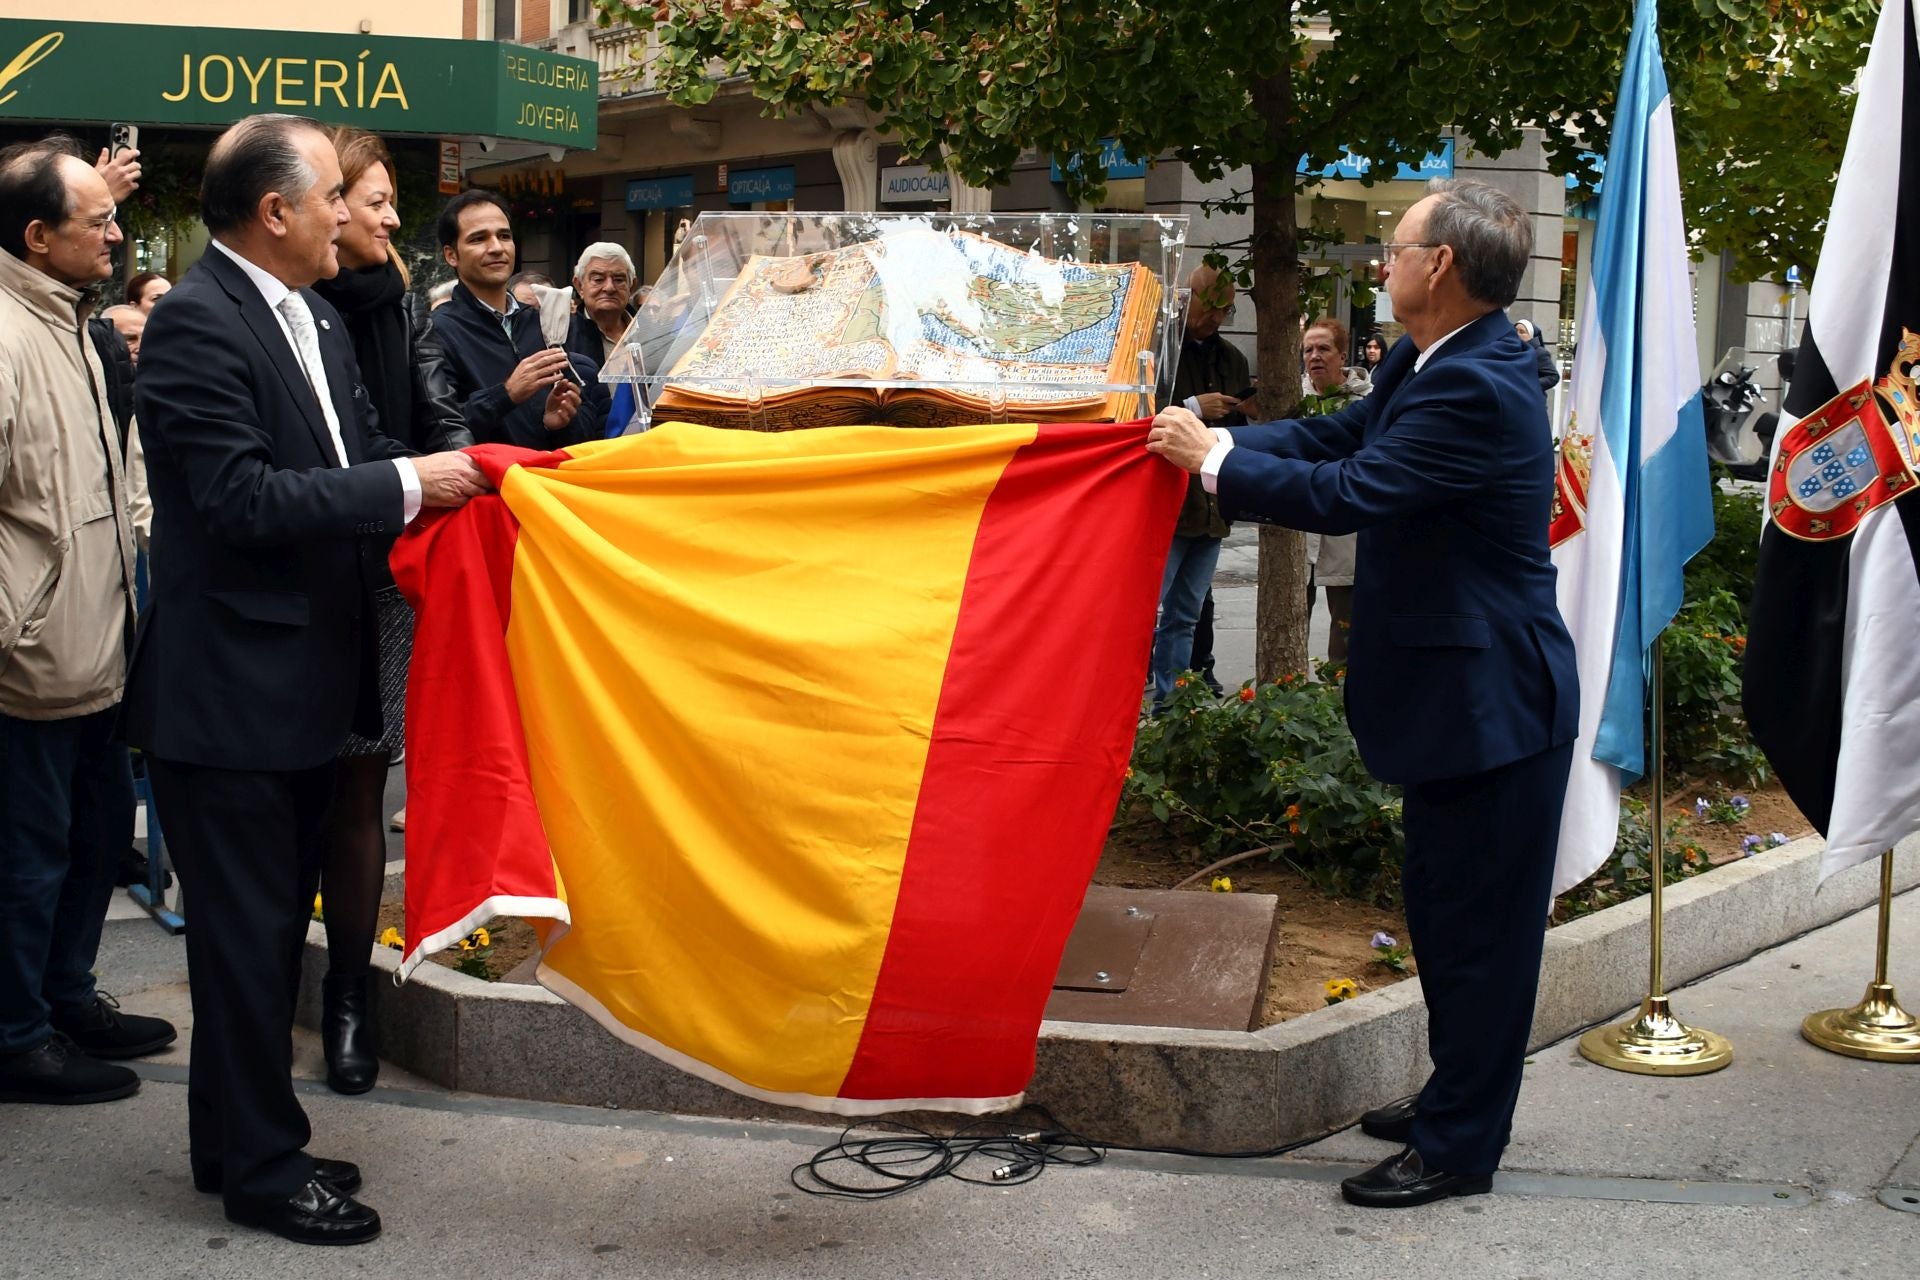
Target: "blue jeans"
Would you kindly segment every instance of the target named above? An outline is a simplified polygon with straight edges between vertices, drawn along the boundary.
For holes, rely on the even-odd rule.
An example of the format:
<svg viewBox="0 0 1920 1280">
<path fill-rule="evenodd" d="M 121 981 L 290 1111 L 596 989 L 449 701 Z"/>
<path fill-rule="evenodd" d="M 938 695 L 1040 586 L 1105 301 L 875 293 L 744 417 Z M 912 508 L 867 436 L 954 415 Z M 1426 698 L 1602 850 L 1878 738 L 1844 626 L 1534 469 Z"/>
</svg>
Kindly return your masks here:
<svg viewBox="0 0 1920 1280">
<path fill-rule="evenodd" d="M 25 720 L 0 714 L 0 1055 L 36 1048 L 50 1037 L 50 1011 L 86 1009 L 95 1001 L 93 969 L 119 862 L 131 845 L 134 821 L 134 795 L 127 748 L 116 740 L 114 709 L 62 720 Z"/>
<path fill-rule="evenodd" d="M 1163 703 L 1172 693 L 1175 676 L 1190 667 L 1195 627 L 1221 553 L 1222 539 L 1205 536 L 1176 536 L 1173 540 L 1163 576 L 1159 612 L 1150 667 L 1154 704 Z"/>
</svg>

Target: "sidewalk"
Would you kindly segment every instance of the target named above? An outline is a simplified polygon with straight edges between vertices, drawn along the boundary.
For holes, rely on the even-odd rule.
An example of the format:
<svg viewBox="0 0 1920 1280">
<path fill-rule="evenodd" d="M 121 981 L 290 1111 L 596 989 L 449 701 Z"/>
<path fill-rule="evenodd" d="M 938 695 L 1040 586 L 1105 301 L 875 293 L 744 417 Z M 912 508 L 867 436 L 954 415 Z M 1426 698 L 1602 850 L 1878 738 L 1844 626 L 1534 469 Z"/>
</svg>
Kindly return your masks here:
<svg viewBox="0 0 1920 1280">
<path fill-rule="evenodd" d="M 1035 1184 L 1003 1189 L 945 1183 L 878 1204 L 819 1200 L 793 1191 L 787 1170 L 836 1137 L 836 1128 L 743 1124 L 452 1095 L 389 1070 L 370 1096 L 340 1099 L 317 1084 L 318 1046 L 301 1032 L 298 1057 L 319 1153 L 360 1162 L 388 1231 L 372 1246 L 320 1252 L 227 1224 L 214 1200 L 191 1191 L 184 1150 L 185 972 L 183 945 L 141 918 L 111 922 L 99 961 L 103 984 L 134 1010 L 167 1014 L 182 1023 L 181 1047 L 141 1068 L 148 1082 L 133 1100 L 88 1108 L 0 1107 L 0 1277 L 530 1276 L 967 1277 L 1460 1277 L 1869 1276 L 1889 1273 L 1920 1224 L 1875 1200 L 1883 1186 L 1920 1187 L 1920 1068 L 1863 1062 L 1819 1052 L 1799 1039 L 1798 1020 L 1811 1009 L 1855 1001 L 1870 971 L 1875 920 L 1868 910 L 1675 993 L 1675 1012 L 1732 1038 L 1736 1062 L 1716 1076 L 1662 1079 L 1615 1074 L 1584 1063 L 1568 1040 L 1531 1059 L 1512 1146 L 1493 1195 L 1392 1213 L 1345 1207 L 1332 1182 L 1391 1149 L 1350 1131 L 1284 1160 L 1229 1162 L 1115 1154 L 1097 1169 L 1049 1169 Z M 1892 975 L 1910 1004 L 1920 1004 L 1920 893 L 1895 904 Z M 1884 1253 L 1857 1257 L 1857 1242 L 1878 1241 Z"/>
<path fill-rule="evenodd" d="M 1258 525 L 1244 522 L 1235 525 L 1224 545 L 1214 579 L 1216 676 L 1229 691 L 1254 677 L 1256 644 L 1255 634 L 1258 545 Z M 1326 657 L 1330 622 L 1324 592 L 1318 593 L 1309 625 L 1309 656 L 1313 661 Z"/>
</svg>

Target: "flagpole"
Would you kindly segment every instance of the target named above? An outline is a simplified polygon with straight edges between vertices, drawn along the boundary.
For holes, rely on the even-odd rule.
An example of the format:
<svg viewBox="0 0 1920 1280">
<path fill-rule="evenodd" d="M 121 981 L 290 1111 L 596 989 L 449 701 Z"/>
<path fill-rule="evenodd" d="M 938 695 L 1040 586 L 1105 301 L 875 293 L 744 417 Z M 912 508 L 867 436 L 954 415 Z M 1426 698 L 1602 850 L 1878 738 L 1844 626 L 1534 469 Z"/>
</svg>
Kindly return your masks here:
<svg viewBox="0 0 1920 1280">
<path fill-rule="evenodd" d="M 1872 1060 L 1896 1062 L 1920 1062 L 1920 1021 L 1902 1009 L 1888 977 L 1889 940 L 1893 891 L 1893 852 L 1890 848 L 1882 855 L 1875 976 L 1861 1002 L 1850 1008 L 1825 1010 L 1808 1015 L 1802 1026 L 1803 1036 L 1814 1045 L 1838 1054 Z"/>
<path fill-rule="evenodd" d="M 1732 1060 L 1732 1046 L 1726 1038 L 1710 1031 L 1689 1027 L 1674 1016 L 1664 989 L 1663 963 L 1664 797 L 1663 675 L 1662 635 L 1651 645 L 1650 704 L 1652 709 L 1651 812 L 1650 973 L 1648 991 L 1637 1016 L 1627 1022 L 1593 1028 L 1581 1037 L 1578 1048 L 1583 1057 L 1603 1067 L 1638 1074 L 1677 1076 L 1706 1074 L 1726 1067 Z"/>
</svg>

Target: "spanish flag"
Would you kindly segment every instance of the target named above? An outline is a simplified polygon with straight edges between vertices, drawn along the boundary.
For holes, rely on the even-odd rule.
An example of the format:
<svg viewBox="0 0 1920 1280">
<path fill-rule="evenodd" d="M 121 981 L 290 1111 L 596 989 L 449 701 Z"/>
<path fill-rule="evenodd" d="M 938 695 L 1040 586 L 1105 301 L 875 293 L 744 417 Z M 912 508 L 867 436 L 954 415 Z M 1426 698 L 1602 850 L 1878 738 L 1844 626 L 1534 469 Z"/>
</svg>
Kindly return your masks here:
<svg viewBox="0 0 1920 1280">
<path fill-rule="evenodd" d="M 1161 576 L 1187 477 L 1144 451 L 1145 423 L 980 426 L 923 431 L 857 426 L 768 434 L 678 424 L 547 454 L 490 445 L 472 451 L 500 492 L 417 522 L 393 554 L 395 576 L 418 612 L 408 703 L 407 970 L 495 915 L 526 916 L 543 934 L 539 980 L 629 1042 L 699 1077 L 773 1103 L 858 1115 L 924 1107 L 979 1113 L 1016 1106 L 1031 1075 L 1041 1014 L 1115 808 L 1137 721 Z"/>
</svg>

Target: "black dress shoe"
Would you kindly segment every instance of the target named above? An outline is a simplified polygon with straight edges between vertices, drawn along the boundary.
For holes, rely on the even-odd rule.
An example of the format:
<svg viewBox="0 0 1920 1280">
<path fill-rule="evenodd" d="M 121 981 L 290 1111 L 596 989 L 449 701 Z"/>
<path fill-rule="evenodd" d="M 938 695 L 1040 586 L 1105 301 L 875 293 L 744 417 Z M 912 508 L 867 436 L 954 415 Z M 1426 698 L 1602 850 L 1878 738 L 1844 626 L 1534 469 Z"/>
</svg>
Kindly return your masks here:
<svg viewBox="0 0 1920 1280">
<path fill-rule="evenodd" d="M 339 1093 L 352 1095 L 367 1092 L 375 1085 L 380 1064 L 372 1048 L 369 1015 L 368 975 L 341 978 L 329 973 L 323 981 L 323 1006 L 321 1026 L 329 1087 Z"/>
<path fill-rule="evenodd" d="M 1414 1095 L 1365 1112 L 1360 1119 L 1360 1128 L 1368 1136 L 1405 1145 L 1410 1142 L 1413 1122 L 1417 1114 L 1418 1095 Z"/>
<path fill-rule="evenodd" d="M 96 993 L 93 1003 L 78 1010 L 53 1010 L 50 1019 L 53 1028 L 68 1037 L 84 1054 L 97 1059 L 121 1059 L 137 1057 L 156 1052 L 173 1043 L 177 1036 L 175 1025 L 161 1018 L 119 1012 L 118 1000 L 104 993 Z"/>
<path fill-rule="evenodd" d="M 1492 1174 L 1451 1174 L 1428 1169 L 1415 1149 L 1408 1145 L 1401 1153 L 1382 1162 L 1366 1172 L 1341 1181 L 1341 1190 L 1346 1201 L 1359 1206 L 1388 1208 L 1411 1207 L 1450 1197 L 1483 1194 L 1490 1190 Z"/>
<path fill-rule="evenodd" d="M 0 1103 L 90 1104 L 125 1098 L 137 1092 L 140 1082 L 138 1075 L 126 1068 L 97 1060 L 80 1051 L 63 1035 L 56 1030 L 44 1044 L 27 1051 L 0 1056 Z"/>
<path fill-rule="evenodd" d="M 328 1185 L 338 1194 L 344 1196 L 350 1195 L 362 1186 L 362 1176 L 359 1167 L 351 1162 L 315 1157 L 313 1178 Z M 223 1170 L 217 1165 L 195 1167 L 193 1174 L 193 1182 L 196 1190 L 203 1193 L 219 1193 L 223 1188 Z"/>
<path fill-rule="evenodd" d="M 225 1209 L 229 1220 L 243 1225 L 257 1227 L 299 1244 L 346 1245 L 365 1243 L 377 1237 L 382 1227 L 378 1213 L 316 1178 L 309 1181 L 288 1200 L 271 1206 L 253 1207 L 230 1204 Z"/>
</svg>

